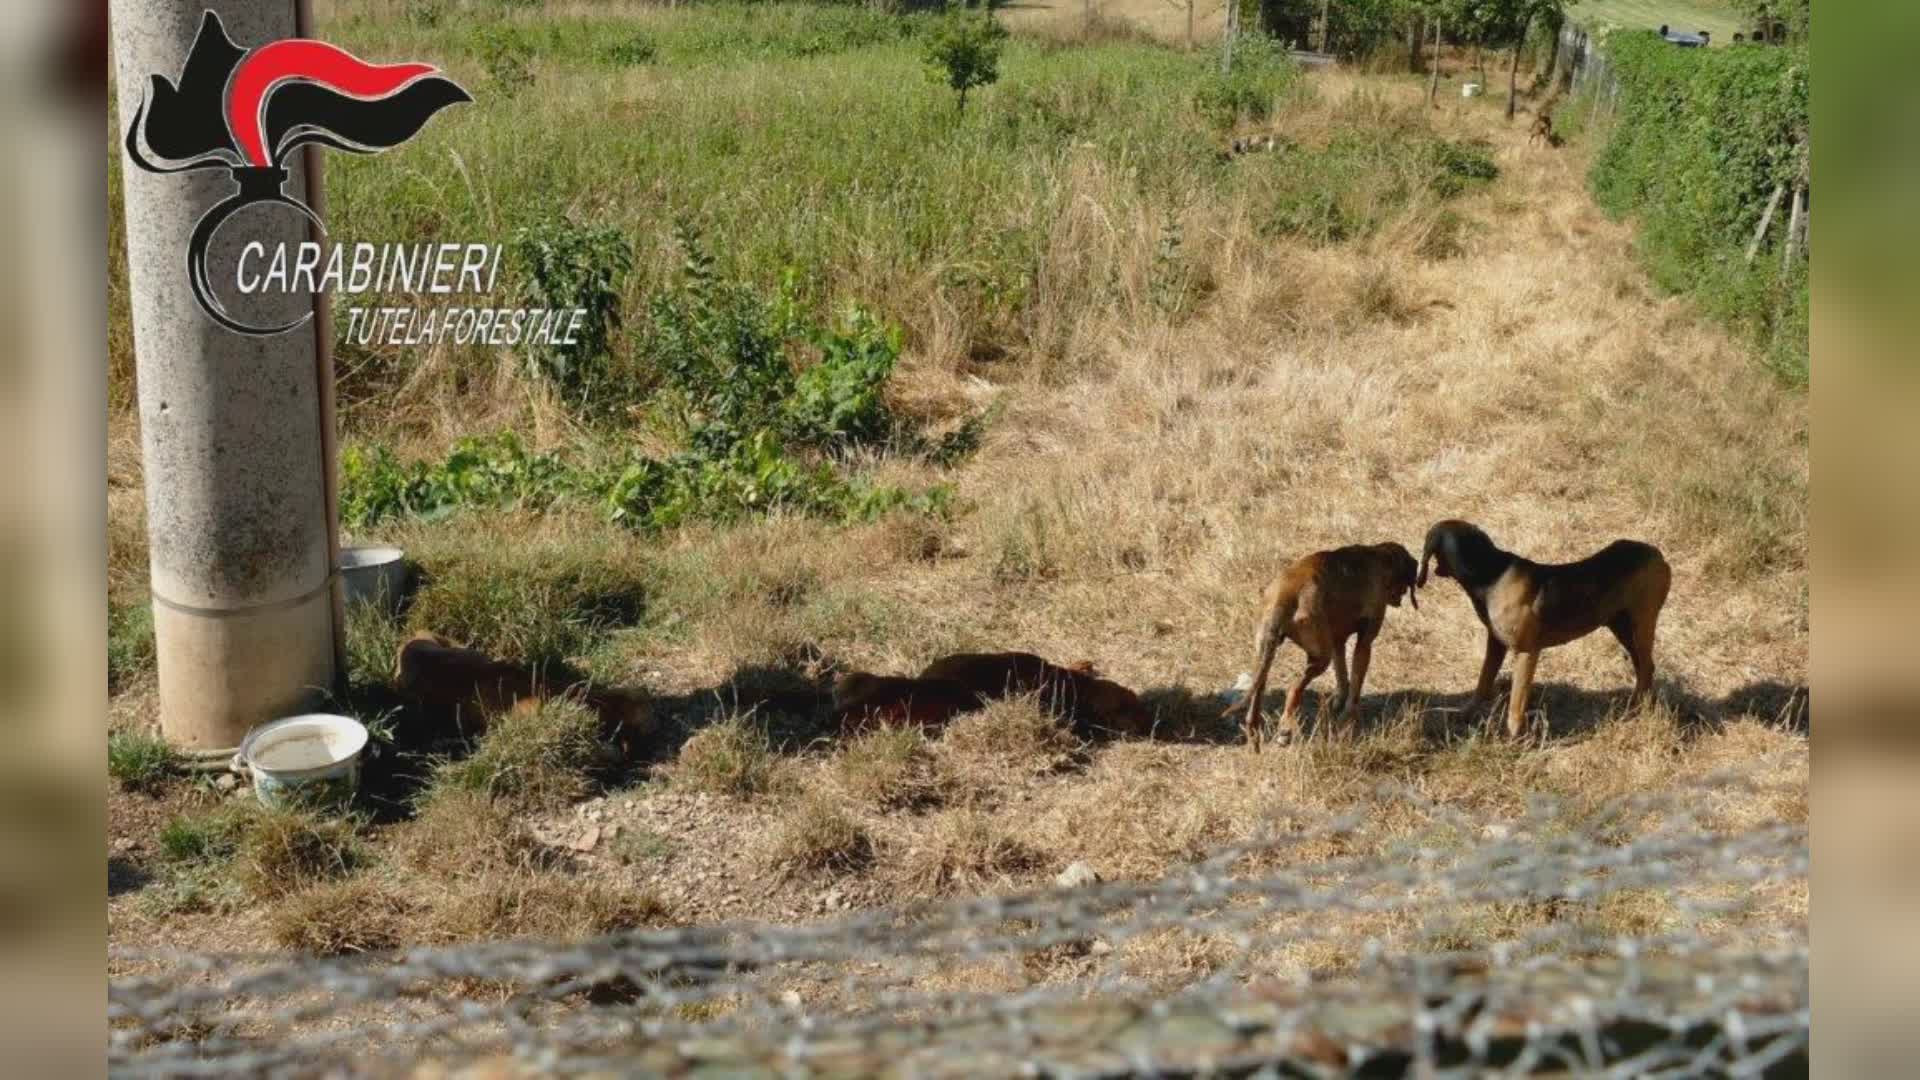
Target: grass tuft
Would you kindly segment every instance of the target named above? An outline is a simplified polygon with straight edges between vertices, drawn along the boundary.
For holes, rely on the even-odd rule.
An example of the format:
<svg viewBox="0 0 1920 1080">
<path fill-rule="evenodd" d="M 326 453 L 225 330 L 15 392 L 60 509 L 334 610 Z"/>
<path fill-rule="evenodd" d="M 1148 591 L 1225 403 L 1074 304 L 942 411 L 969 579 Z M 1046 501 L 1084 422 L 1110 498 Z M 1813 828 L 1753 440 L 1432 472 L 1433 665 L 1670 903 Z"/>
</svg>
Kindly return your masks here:
<svg viewBox="0 0 1920 1080">
<path fill-rule="evenodd" d="M 180 763 L 178 754 L 157 733 L 137 730 L 110 732 L 107 739 L 108 776 L 127 790 L 156 794 L 176 772 Z"/>
<path fill-rule="evenodd" d="M 1085 748 L 1062 719 L 1044 709 L 1035 694 L 999 699 L 979 710 L 959 717 L 949 724 L 938 743 L 941 758 L 962 786 L 971 789 L 988 789 L 1055 772 L 1075 761 Z"/>
<path fill-rule="evenodd" d="M 873 862 L 874 842 L 863 824 L 836 801 L 823 795 L 813 793 L 784 811 L 774 833 L 769 851 L 771 863 L 778 869 L 789 874 L 846 873 L 858 870 Z"/>
<path fill-rule="evenodd" d="M 271 900 L 297 892 L 313 885 L 341 878 L 370 859 L 351 820 L 329 819 L 304 811 L 263 809 L 247 814 L 235 858 L 235 876 L 238 883 L 255 899 Z"/>
<path fill-rule="evenodd" d="M 399 828 L 395 846 L 401 863 L 409 869 L 442 880 L 522 870 L 539 863 L 542 850 L 509 803 L 477 791 L 441 787 L 426 801 L 415 818 Z"/>
<path fill-rule="evenodd" d="M 410 921 L 418 912 L 418 905 L 384 882 L 362 877 L 320 884 L 293 893 L 268 910 L 266 921 L 268 935 L 279 947 L 303 954 L 326 956 L 383 952 L 400 948 L 409 942 Z"/>
<path fill-rule="evenodd" d="M 571 697 L 524 702 L 492 720 L 470 755 L 439 765 L 430 790 L 436 794 L 445 791 L 485 794 L 520 810 L 554 810 L 579 800 L 595 789 L 595 773 L 605 761 L 596 712 Z"/>
<path fill-rule="evenodd" d="M 832 760 L 833 774 L 840 788 L 858 802 L 883 810 L 903 809 L 938 800 L 944 783 L 926 735 L 917 727 L 881 727 L 848 740 Z"/>
<path fill-rule="evenodd" d="M 671 773 L 673 783 L 693 790 L 744 798 L 767 793 L 774 788 L 777 777 L 777 758 L 765 729 L 751 717 L 735 715 L 716 722 L 695 733 L 682 747 Z"/>
<path fill-rule="evenodd" d="M 1029 875 L 1042 867 L 1042 855 L 1010 832 L 997 817 L 974 809 L 955 809 L 931 817 L 925 828 L 917 832 L 896 869 L 902 884 L 916 895 L 972 893 L 1014 887 L 1017 877 Z"/>
</svg>

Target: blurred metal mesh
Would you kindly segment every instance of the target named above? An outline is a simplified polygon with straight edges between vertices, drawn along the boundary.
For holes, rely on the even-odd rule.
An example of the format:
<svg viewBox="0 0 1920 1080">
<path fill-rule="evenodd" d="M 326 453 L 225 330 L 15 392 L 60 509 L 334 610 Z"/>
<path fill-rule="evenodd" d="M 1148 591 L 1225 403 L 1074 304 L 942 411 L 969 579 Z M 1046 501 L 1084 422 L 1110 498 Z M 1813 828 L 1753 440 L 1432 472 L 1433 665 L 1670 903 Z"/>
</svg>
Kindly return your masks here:
<svg viewBox="0 0 1920 1080">
<path fill-rule="evenodd" d="M 117 959 L 166 972 L 109 983 L 110 1068 L 116 1075 L 263 1074 L 435 1075 L 476 1063 L 484 1073 L 975 1076 L 1326 1075 L 1480 1075 L 1489 1070 L 1617 1075 L 1773 1075 L 1805 1072 L 1809 1033 L 1805 826 L 1773 823 L 1732 830 L 1714 817 L 1730 792 L 1756 792 L 1746 779 L 1725 776 L 1681 789 L 1620 799 L 1586 812 L 1543 798 L 1511 821 L 1478 821 L 1406 789 L 1382 790 L 1367 813 L 1403 815 L 1405 842 L 1366 857 L 1317 858 L 1363 822 L 1352 817 L 1301 828 L 1305 815 L 1276 814 L 1269 833 L 1157 880 L 912 905 L 803 926 L 728 925 L 628 934 L 572 944 L 505 942 L 343 960 L 118 952 Z M 1635 900 L 1658 902 L 1657 933 L 1629 918 Z M 1183 948 L 1196 960 L 1169 968 Z"/>
</svg>

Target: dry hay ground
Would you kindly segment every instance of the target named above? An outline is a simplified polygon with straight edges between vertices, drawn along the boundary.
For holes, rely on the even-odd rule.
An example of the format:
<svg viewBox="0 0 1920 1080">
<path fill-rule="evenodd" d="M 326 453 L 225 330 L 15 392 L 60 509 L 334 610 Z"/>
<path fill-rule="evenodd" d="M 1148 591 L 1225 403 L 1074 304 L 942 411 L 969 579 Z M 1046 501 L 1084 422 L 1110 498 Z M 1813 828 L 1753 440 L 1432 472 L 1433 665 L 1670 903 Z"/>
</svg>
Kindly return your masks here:
<svg viewBox="0 0 1920 1080">
<path fill-rule="evenodd" d="M 1330 248 L 1258 238 L 1236 208 L 1196 214 L 1191 232 L 1215 290 L 1195 315 L 1177 323 L 1143 313 L 1074 327 L 1066 359 L 1043 369 L 977 368 L 934 353 L 910 358 L 896 388 L 903 401 L 997 403 L 983 448 L 955 474 L 963 509 L 950 523 L 901 518 L 853 528 L 784 520 L 646 542 L 585 517 L 492 515 L 457 527 L 484 543 L 606 541 L 670 569 L 668 628 L 622 636 L 595 658 L 596 674 L 667 695 L 705 696 L 747 671 L 815 674 L 825 664 L 904 672 L 959 647 L 1017 648 L 1096 662 L 1163 710 L 1168 739 L 1079 747 L 1038 731 L 1017 702 L 929 742 L 788 748 L 743 786 L 670 761 L 657 779 L 523 822 L 563 855 L 567 874 L 660 897 L 673 921 L 811 917 L 919 896 L 1036 886 L 1079 858 L 1108 878 L 1151 874 L 1258 831 L 1280 804 L 1310 816 L 1370 805 L 1374 783 L 1396 779 L 1450 805 L 1487 815 L 1517 811 L 1532 790 L 1592 800 L 1742 767 L 1781 789 L 1707 799 L 1708 819 L 1729 828 L 1806 819 L 1806 406 L 1685 300 L 1657 296 L 1633 260 L 1630 228 L 1606 219 L 1583 193 L 1580 151 L 1530 150 L 1493 101 L 1452 100 L 1429 117 L 1441 134 L 1491 139 L 1501 176 L 1448 207 L 1417 206 L 1372 237 Z M 1552 731 L 1545 746 L 1516 747 L 1467 725 L 1454 713 L 1476 673 L 1483 637 L 1465 599 L 1446 581 L 1392 615 L 1376 646 L 1360 733 L 1328 733 L 1254 758 L 1203 719 L 1250 660 L 1254 596 L 1282 561 L 1322 547 L 1394 539 L 1416 548 L 1428 523 L 1447 515 L 1475 519 L 1507 547 L 1544 561 L 1577 558 L 1622 535 L 1659 544 L 1676 572 L 1658 647 L 1660 709 L 1620 717 L 1630 672 L 1614 641 L 1601 634 L 1547 654 L 1535 703 Z M 149 914 L 135 889 L 110 901 L 112 943 L 270 947 L 272 912 Z M 1387 115 L 1425 107 L 1414 80 L 1320 78 L 1321 101 L 1274 123 L 1307 145 L 1347 93 Z M 1062 223 L 1061 245 L 1151 247 L 1154 223 L 1108 219 L 1090 197 L 1086 215 Z M 137 471 L 124 415 L 116 421 L 115 547 L 137 544 Z M 1343 850 L 1298 852 L 1301 859 L 1379 850 L 1425 826 L 1383 808 Z M 1139 963 L 1176 981 L 1208 968 L 1207 945 L 1175 941 Z M 1803 884 L 1761 891 L 1760 927 L 1804 926 Z M 1611 912 L 1616 929 L 1659 929 L 1672 914 L 1669 896 Z M 395 857 L 381 881 L 407 895 L 443 885 Z M 114 797 L 114 835 L 137 833 L 144 818 Z M 1020 978 L 1066 978 L 1091 962 L 1078 956 Z M 404 849 L 404 823 L 375 831 L 374 848 Z M 121 719 L 151 706 L 138 687 L 115 705 Z M 402 542 L 431 545 L 449 526 L 418 526 Z M 1344 958 L 1314 953 L 1285 963 L 1339 968 Z M 1300 654 L 1286 650 L 1275 678 L 1290 679 Z"/>
</svg>

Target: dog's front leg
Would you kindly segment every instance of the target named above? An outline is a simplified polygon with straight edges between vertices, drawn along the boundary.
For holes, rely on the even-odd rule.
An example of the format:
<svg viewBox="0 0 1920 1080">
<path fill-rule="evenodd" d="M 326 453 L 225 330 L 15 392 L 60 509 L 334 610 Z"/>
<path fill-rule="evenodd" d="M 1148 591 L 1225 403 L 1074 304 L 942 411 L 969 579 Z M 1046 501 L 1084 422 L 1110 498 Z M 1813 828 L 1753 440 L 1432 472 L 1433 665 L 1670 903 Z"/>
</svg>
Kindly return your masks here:
<svg viewBox="0 0 1920 1080">
<path fill-rule="evenodd" d="M 1336 691 L 1335 698 L 1344 714 L 1349 696 L 1349 672 L 1345 654 L 1348 643 L 1344 640 L 1336 642 L 1332 659 L 1332 663 L 1336 679 Z M 1356 665 L 1360 662 L 1357 650 L 1354 658 Z"/>
<path fill-rule="evenodd" d="M 1511 738 L 1519 738 L 1525 727 L 1526 705 L 1534 675 L 1539 652 L 1537 648 L 1516 653 L 1508 721 L 1508 733 Z"/>
<path fill-rule="evenodd" d="M 1370 663 L 1372 634 L 1363 632 L 1357 636 L 1354 646 L 1352 668 L 1353 679 L 1350 696 L 1345 702 L 1343 715 L 1350 721 L 1357 719 L 1360 709 L 1360 703 Z"/>
<path fill-rule="evenodd" d="M 1485 656 L 1469 711 L 1476 714 L 1485 709 L 1491 700 L 1495 680 L 1508 652 L 1508 647 L 1489 629 L 1487 639 Z"/>
</svg>

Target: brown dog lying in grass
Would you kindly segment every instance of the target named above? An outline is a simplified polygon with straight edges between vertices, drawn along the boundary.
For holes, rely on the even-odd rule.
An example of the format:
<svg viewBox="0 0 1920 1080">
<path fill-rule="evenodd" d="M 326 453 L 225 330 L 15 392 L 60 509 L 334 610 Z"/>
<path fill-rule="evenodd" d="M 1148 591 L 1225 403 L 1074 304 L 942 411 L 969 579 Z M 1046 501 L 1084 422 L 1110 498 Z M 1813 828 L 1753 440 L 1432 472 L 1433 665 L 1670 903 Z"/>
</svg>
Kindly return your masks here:
<svg viewBox="0 0 1920 1080">
<path fill-rule="evenodd" d="M 397 652 L 392 680 L 395 691 L 421 705 L 474 713 L 481 724 L 489 716 L 508 711 L 520 700 L 538 698 L 547 690 L 527 668 L 491 657 L 482 651 L 462 646 L 444 637 L 422 631 L 401 644 Z"/>
<path fill-rule="evenodd" d="M 880 726 L 913 726 L 929 732 L 937 731 L 956 715 L 980 707 L 979 697 L 968 687 L 952 680 L 878 675 L 862 672 L 851 672 L 837 677 L 833 686 L 834 717 L 842 736 L 850 737 Z"/>
<path fill-rule="evenodd" d="M 1387 606 L 1398 606 L 1403 595 L 1412 598 L 1417 565 L 1405 546 L 1391 542 L 1372 545 L 1354 545 L 1308 555 L 1291 564 L 1266 591 L 1263 614 L 1256 633 L 1256 669 L 1245 707 L 1243 730 L 1250 747 L 1257 751 L 1262 743 L 1262 704 L 1269 671 L 1281 642 L 1292 639 L 1307 655 L 1307 664 L 1288 693 L 1280 725 L 1282 735 L 1292 735 L 1304 687 L 1333 664 L 1337 681 L 1336 696 L 1342 703 L 1342 716 L 1350 719 L 1357 711 L 1370 661 L 1372 643 L 1383 625 Z M 1355 638 L 1351 685 L 1344 655 L 1348 638 Z"/>
<path fill-rule="evenodd" d="M 1037 693 L 1042 709 L 1069 718 L 1076 733 L 1086 736 L 1095 732 L 1146 735 L 1152 731 L 1152 713 L 1132 690 L 1099 676 L 1089 660 L 1062 667 L 1034 654 L 1022 652 L 953 654 L 936 660 L 920 673 L 922 679 L 952 680 L 972 689 L 982 703 L 1005 696 Z"/>
<path fill-rule="evenodd" d="M 530 670 L 428 632 L 418 632 L 398 648 L 391 684 L 403 696 L 426 707 L 453 710 L 462 721 L 471 721 L 466 734 L 483 732 L 488 718 L 513 708 L 519 703 L 570 692 L 579 694 L 584 703 L 600 715 L 603 738 L 616 744 L 623 756 L 630 758 L 644 749 L 643 742 L 652 730 L 651 709 L 644 694 L 633 690 L 591 687 L 579 682 L 562 685 L 542 681 Z"/>
<path fill-rule="evenodd" d="M 1465 521 L 1447 520 L 1435 524 L 1427 534 L 1417 583 L 1424 587 L 1430 563 L 1440 576 L 1456 579 L 1488 632 L 1485 657 L 1472 702 L 1475 711 L 1487 705 L 1495 678 L 1509 650 L 1516 654 L 1508 723 L 1508 735 L 1517 737 L 1523 729 L 1526 705 L 1540 650 L 1576 640 L 1605 625 L 1626 650 L 1636 675 L 1630 709 L 1652 693 L 1654 637 L 1659 616 L 1670 588 L 1671 571 L 1661 552 L 1651 544 L 1619 539 L 1585 560 L 1563 564 L 1538 564 L 1498 548 L 1484 531 Z"/>
</svg>

